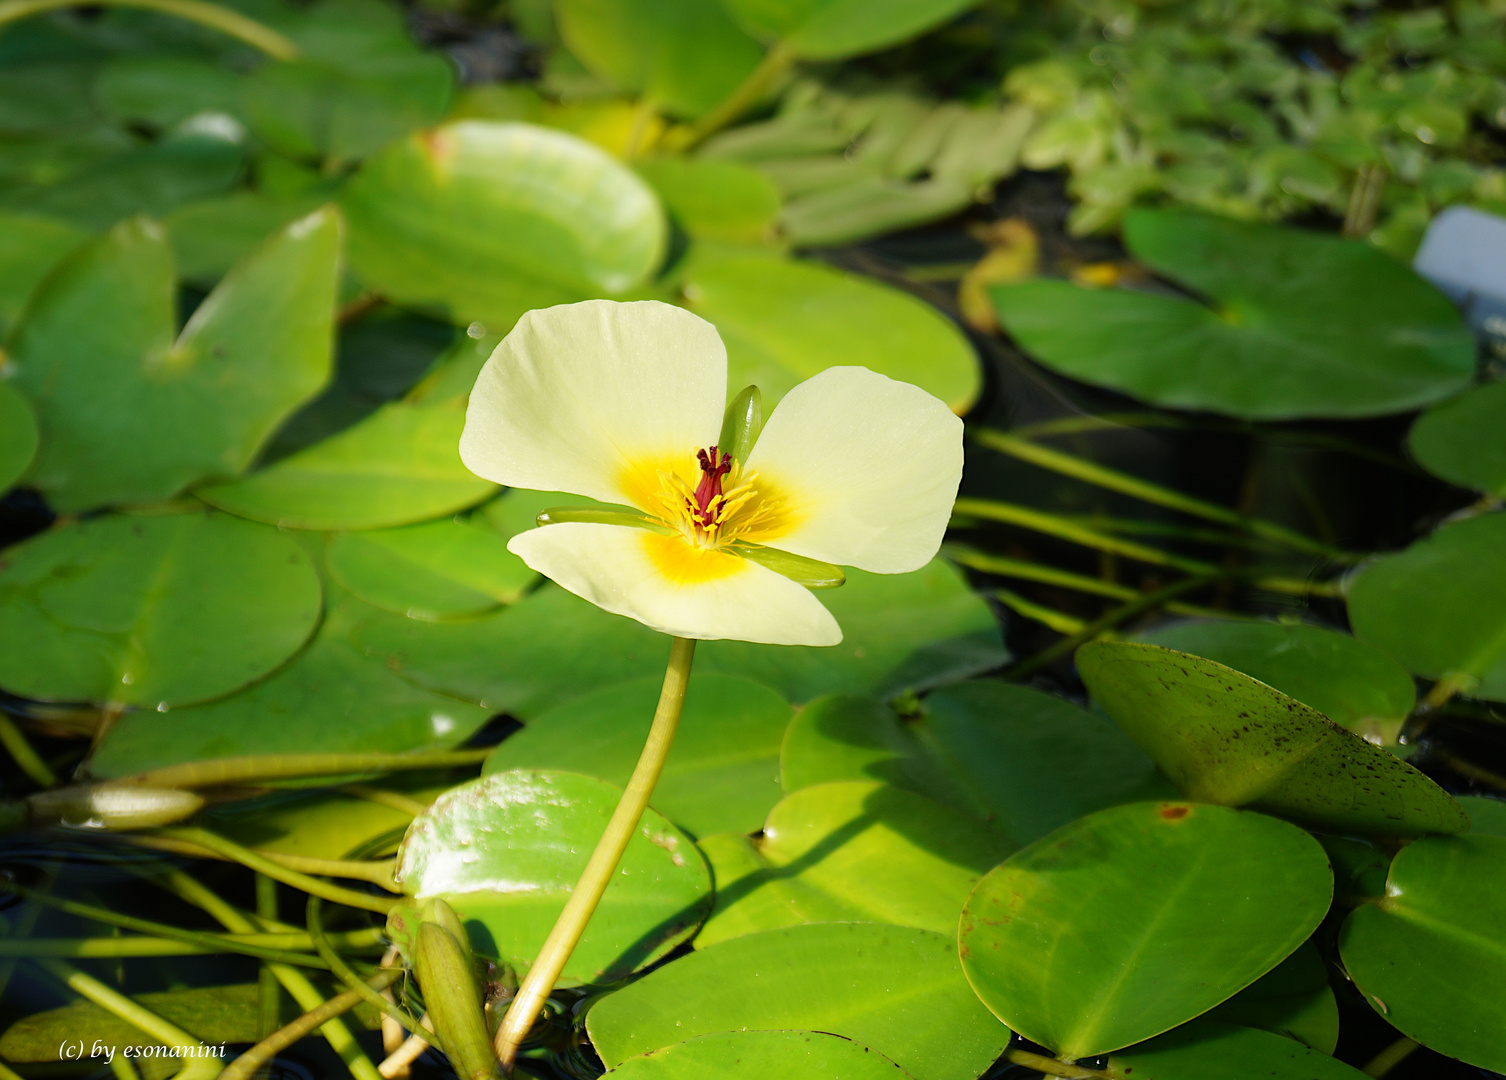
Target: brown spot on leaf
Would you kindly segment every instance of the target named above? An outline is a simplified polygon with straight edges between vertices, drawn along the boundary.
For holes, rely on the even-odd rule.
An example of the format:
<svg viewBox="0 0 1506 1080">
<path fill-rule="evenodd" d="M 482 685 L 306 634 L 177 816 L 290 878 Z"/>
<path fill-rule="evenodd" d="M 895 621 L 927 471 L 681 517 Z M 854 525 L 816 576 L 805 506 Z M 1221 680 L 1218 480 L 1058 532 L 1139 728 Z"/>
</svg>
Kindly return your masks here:
<svg viewBox="0 0 1506 1080">
<path fill-rule="evenodd" d="M 1173 821 L 1187 817 L 1190 812 L 1190 808 L 1186 805 L 1164 804 L 1159 807 L 1158 813 L 1163 820 Z"/>
</svg>

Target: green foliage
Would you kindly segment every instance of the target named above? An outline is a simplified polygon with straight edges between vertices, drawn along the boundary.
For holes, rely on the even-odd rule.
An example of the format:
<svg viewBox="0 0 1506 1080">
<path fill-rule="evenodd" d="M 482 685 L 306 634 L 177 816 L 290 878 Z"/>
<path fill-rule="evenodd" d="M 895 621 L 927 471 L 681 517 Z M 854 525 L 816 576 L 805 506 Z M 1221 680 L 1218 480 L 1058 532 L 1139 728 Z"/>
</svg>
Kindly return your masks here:
<svg viewBox="0 0 1506 1080">
<path fill-rule="evenodd" d="M 1145 1080 L 1242 1080 L 1254 1071 L 1283 1080 L 1357 1080 L 1365 1074 L 1297 1042 L 1253 1028 L 1206 1021 L 1198 1021 L 1109 1058 L 1110 1075 Z"/>
<path fill-rule="evenodd" d="M 1506 381 L 1472 388 L 1428 410 L 1413 425 L 1408 441 L 1413 456 L 1430 472 L 1453 483 L 1501 497 L 1506 495 Z"/>
<path fill-rule="evenodd" d="M 813 1031 L 754 1031 L 706 1034 L 625 1060 L 612 1071 L 625 1080 L 695 1080 L 708 1075 L 735 1077 L 761 1077 L 776 1074 L 789 1080 L 828 1080 L 834 1076 L 849 1080 L 902 1080 L 910 1074 L 867 1047 L 839 1036 Z"/>
</svg>

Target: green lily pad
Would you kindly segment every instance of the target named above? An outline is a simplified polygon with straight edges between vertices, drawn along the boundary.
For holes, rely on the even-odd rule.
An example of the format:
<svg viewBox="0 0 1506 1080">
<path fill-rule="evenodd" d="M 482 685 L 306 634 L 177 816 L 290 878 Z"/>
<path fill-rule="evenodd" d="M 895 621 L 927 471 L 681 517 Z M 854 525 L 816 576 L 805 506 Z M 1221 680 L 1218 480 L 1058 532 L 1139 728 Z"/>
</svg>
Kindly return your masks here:
<svg viewBox="0 0 1506 1080">
<path fill-rule="evenodd" d="M 792 710 L 776 692 L 749 680 L 727 676 L 695 674 L 691 677 L 677 734 L 652 800 L 652 806 L 695 837 L 718 832 L 754 832 L 779 799 L 779 747 Z M 571 770 L 625 786 L 641 753 L 654 713 L 663 679 L 651 676 L 612 686 L 549 708 L 531 719 L 525 728 L 503 741 L 486 761 L 485 773 L 523 768 Z"/>
<path fill-rule="evenodd" d="M 0 684 L 15 694 L 50 700 L 106 702 L 153 707 L 184 704 L 222 696 L 270 672 L 302 647 L 320 618 L 321 586 L 309 555 L 296 542 L 274 530 L 214 514 L 196 513 L 138 517 L 108 516 L 62 525 L 8 550 L 0 574 L 0 636 L 8 643 L 0 653 Z"/>
<path fill-rule="evenodd" d="M 301 404 L 313 396 L 329 377 L 340 226 L 336 212 L 327 208 L 290 224 L 241 261 L 195 312 L 176 339 L 175 284 L 169 245 L 160 227 L 144 218 L 126 221 L 67 260 L 39 290 L 10 343 L 16 382 L 36 404 L 43 442 L 28 479 L 60 510 L 76 511 L 103 505 L 161 500 L 206 477 L 233 476 L 245 469 L 263 442 Z"/>
<path fill-rule="evenodd" d="M 1415 687 L 1407 671 L 1388 656 L 1348 635 L 1312 626 L 1218 619 L 1190 621 L 1167 626 L 1139 636 L 1143 641 L 1210 659 L 1240 671 L 1310 706 L 1343 727 L 1382 744 L 1395 743 L 1402 724 L 1415 706 Z"/>
<path fill-rule="evenodd" d="M 393 753 L 448 748 L 462 744 L 493 715 L 487 708 L 425 690 L 395 675 L 352 644 L 351 628 L 374 609 L 332 589 L 328 613 L 310 645 L 278 672 L 237 694 L 206 704 L 155 712 L 130 712 L 118 719 L 89 762 L 94 776 L 115 777 L 194 760 L 249 755 L 384 751 Z"/>
<path fill-rule="evenodd" d="M 164 217 L 162 223 L 168 233 L 178 271 L 185 280 L 209 286 L 224 276 L 235 263 L 258 245 L 266 236 L 315 210 L 328 197 L 321 189 L 298 196 L 274 197 L 255 192 L 239 191 L 215 198 L 198 200 L 179 207 Z"/>
<path fill-rule="evenodd" d="M 1418 462 L 1431 473 L 1459 486 L 1479 490 L 1498 496 L 1506 496 L 1506 381 L 1472 388 L 1428 410 L 1414 423 L 1408 438 L 1410 450 Z"/>
<path fill-rule="evenodd" d="M 646 96 L 658 106 L 679 115 L 698 116 L 709 111 L 730 95 L 762 59 L 763 49 L 734 23 L 721 4 L 692 0 L 558 0 L 553 9 L 559 32 L 568 48 L 587 68 L 616 87 Z"/>
<path fill-rule="evenodd" d="M 1506 836 L 1462 836 L 1424 839 L 1405 847 L 1393 860 L 1384 895 L 1353 910 L 1339 936 L 1339 950 L 1347 971 L 1372 1005 L 1402 1033 L 1439 1052 L 1490 1070 L 1506 1070 L 1506 1027 L 1501 1024 L 1498 989 L 1506 978 Z"/>
<path fill-rule="evenodd" d="M 525 310 L 630 290 L 658 269 L 666 244 L 666 222 L 657 198 L 641 178 L 597 148 L 568 134 L 528 124 L 462 120 L 393 144 L 370 159 L 341 195 L 351 226 L 350 250 L 353 269 L 367 285 L 395 302 L 438 309 L 458 323 L 480 322 L 503 334 Z"/>
<path fill-rule="evenodd" d="M 460 519 L 448 519 L 411 526 L 340 534 L 331 539 L 325 551 L 326 566 L 336 581 L 362 600 L 387 610 L 418 618 L 433 619 L 477 614 L 517 600 L 538 577 L 516 556 L 506 550 L 506 540 L 485 524 Z"/>
<path fill-rule="evenodd" d="M 160 130 L 169 128 L 195 114 L 208 111 L 230 113 L 235 111 L 240 76 L 225 67 L 205 60 L 180 56 L 122 54 L 106 62 L 94 80 L 93 90 L 96 101 L 118 122 L 125 124 L 142 124 Z"/>
<path fill-rule="evenodd" d="M 38 431 L 36 419 L 28 401 L 8 383 L 0 382 L 0 493 L 6 491 L 24 474 L 34 458 L 38 445 Z"/>
<path fill-rule="evenodd" d="M 463 622 L 431 623 L 393 617 L 374 617 L 357 630 L 357 640 L 400 674 L 424 686 L 485 704 L 527 721 L 554 704 L 636 677 L 661 676 L 668 656 L 667 639 L 632 620 L 608 614 L 552 585 L 547 585 L 502 612 Z M 937 561 L 912 574 L 885 576 L 850 570 L 845 585 L 821 596 L 845 631 L 843 644 L 828 648 L 759 645 L 728 641 L 707 641 L 697 645 L 696 671 L 745 677 L 764 684 L 796 704 L 827 691 L 887 695 L 966 677 L 1000 665 L 1006 658 L 992 614 L 950 565 Z"/>
<path fill-rule="evenodd" d="M 1467 796 L 1456 796 L 1456 800 L 1464 807 L 1471 820 L 1470 833 L 1478 835 L 1506 836 L 1506 800 L 1482 796 Z"/>
<path fill-rule="evenodd" d="M 363 846 L 382 837 L 392 837 L 394 845 L 416 815 L 403 807 L 407 801 L 425 807 L 455 785 L 451 783 L 435 784 L 431 774 L 397 774 L 366 786 L 372 791 L 388 798 L 388 803 L 331 790 L 281 792 L 261 798 L 233 802 L 202 812 L 196 821 L 219 834 L 258 850 L 313 858 L 342 859 Z"/>
<path fill-rule="evenodd" d="M 460 460 L 457 443 L 464 423 L 463 403 L 449 402 L 423 406 L 388 404 L 350 428 L 240 480 L 207 485 L 194 492 L 206 502 L 241 516 L 289 528 L 327 530 L 377 529 L 426 521 L 467 508 L 492 495 L 498 487 L 473 475 Z"/>
<path fill-rule="evenodd" d="M 87 233 L 63 221 L 26 215 L 0 214 L 0 335 L 4 335 L 19 316 L 32 292 L 52 267 L 87 238 Z"/>
<path fill-rule="evenodd" d="M 1009 1027 L 1069 1060 L 1116 1050 L 1169 1030 L 1233 996 L 1290 955 L 1318 926 L 1329 907 L 1334 882 L 1323 847 L 1300 828 L 1260 814 L 1204 804 L 1140 803 L 1105 809 L 1065 827 L 1017 853 L 982 880 L 963 909 L 959 938 L 963 969 L 983 1002 Z"/>
<path fill-rule="evenodd" d="M 1153 645 L 1098 641 L 1077 650 L 1077 668 L 1100 707 L 1146 751 L 1189 798 L 1229 806 L 1249 806 L 1335 832 L 1401 836 L 1457 832 L 1467 828 L 1468 818 L 1456 802 L 1430 779 L 1384 749 L 1345 730 L 1306 705 L 1220 663 Z"/>
<path fill-rule="evenodd" d="M 439 896 L 446 900 L 465 922 L 477 952 L 512 965 L 520 974 L 531 964 L 565 904 L 622 793 L 620 789 L 594 778 L 568 772 L 516 770 L 487 776 L 447 792 L 414 821 L 399 851 L 397 875 L 405 893 L 416 898 Z M 648 809 L 584 935 L 564 969 L 559 986 L 616 981 L 659 958 L 693 934 L 711 908 L 710 873 L 692 841 L 656 812 Z"/>
<path fill-rule="evenodd" d="M 1300 947 L 1278 966 L 1206 1015 L 1213 1020 L 1261 1029 L 1296 1040 L 1323 1054 L 1332 1054 L 1337 1044 L 1340 1020 L 1336 999 L 1328 981 L 1327 967 L 1316 947 L 1310 941 Z"/>
<path fill-rule="evenodd" d="M 817 1031 L 752 1031 L 708 1033 L 622 1062 L 610 1074 L 623 1080 L 704 1080 L 707 1076 L 762 1078 L 776 1075 L 783 1080 L 906 1080 L 910 1075 L 879 1053 L 846 1038 Z"/>
<path fill-rule="evenodd" d="M 1113 1080 L 1250 1080 L 1253 1076 L 1267 1080 L 1360 1080 L 1365 1074 L 1325 1054 L 1269 1032 L 1246 1027 L 1201 1020 L 1109 1058 L 1106 1073 Z"/>
<path fill-rule="evenodd" d="M 1391 654 L 1414 673 L 1430 678 L 1456 680 L 1466 695 L 1506 702 L 1506 575 L 1500 570 L 1506 557 L 1506 513 L 1487 513 L 1445 526 L 1397 554 L 1386 556 L 1364 567 L 1349 587 L 1348 604 L 1350 620 L 1357 637 Z"/>
<path fill-rule="evenodd" d="M 894 288 L 813 262 L 802 262 L 772 254 L 702 251 L 694 256 L 682 279 L 686 307 L 715 324 L 728 349 L 729 386 L 759 385 L 767 408 L 800 382 L 833 365 L 859 365 L 925 389 L 960 414 L 970 408 L 981 388 L 981 371 L 971 345 L 954 324 L 929 305 Z"/>
<path fill-rule="evenodd" d="M 1010 839 L 953 809 L 901 789 L 864 781 L 841 781 L 804 788 L 776 805 L 757 839 L 727 832 L 701 841 L 717 884 L 715 909 L 695 941 L 698 949 L 760 930 L 818 922 L 881 922 L 952 934 L 959 910 L 980 877 L 1017 847 Z"/>
<path fill-rule="evenodd" d="M 731 1030 L 784 1030 L 802 1025 L 847 1038 L 886 1056 L 919 1080 L 974 1080 L 1003 1052 L 1011 1036 L 972 994 L 959 968 L 953 936 L 872 923 L 828 923 L 767 931 L 730 940 L 680 959 L 596 1003 L 586 1017 L 592 1045 L 611 1068 L 631 1057 L 700 1035 Z"/>
<path fill-rule="evenodd" d="M 1475 367 L 1475 343 L 1452 303 L 1408 268 L 1368 243 L 1273 225 L 1227 220 L 1181 210 L 1131 210 L 1125 220 L 1125 243 L 1140 262 L 1209 299 L 1209 303 L 1154 293 L 1077 287 L 1061 281 L 1033 280 L 992 289 L 1002 324 L 1021 346 L 1053 370 L 1166 407 L 1207 410 L 1245 418 L 1270 420 L 1307 416 L 1365 416 L 1399 412 L 1445 398 L 1468 385 Z"/>
<path fill-rule="evenodd" d="M 770 240 L 781 205 L 778 190 L 761 172 L 735 162 L 707 158 L 695 159 L 664 157 L 635 162 L 635 170 L 651 184 L 674 220 L 693 238 L 736 243 L 760 243 Z"/>
<path fill-rule="evenodd" d="M 978 680 L 932 691 L 917 714 L 903 716 L 873 699 L 837 696 L 819 697 L 796 715 L 786 735 L 780 763 L 786 792 L 833 780 L 873 779 L 914 791 L 988 822 L 1019 842 L 1029 842 L 1080 816 L 1139 794 L 1154 777 L 1154 764 L 1117 728 L 1071 703 L 1036 690 L 993 680 Z"/>
<path fill-rule="evenodd" d="M 779 40 L 798 55 L 810 59 L 839 59 L 895 45 L 936 26 L 976 4 L 977 0 L 891 0 L 879 7 L 854 0 L 783 0 L 777 4 L 759 0 L 724 0 L 725 5 L 750 33 L 772 40 Z"/>
</svg>

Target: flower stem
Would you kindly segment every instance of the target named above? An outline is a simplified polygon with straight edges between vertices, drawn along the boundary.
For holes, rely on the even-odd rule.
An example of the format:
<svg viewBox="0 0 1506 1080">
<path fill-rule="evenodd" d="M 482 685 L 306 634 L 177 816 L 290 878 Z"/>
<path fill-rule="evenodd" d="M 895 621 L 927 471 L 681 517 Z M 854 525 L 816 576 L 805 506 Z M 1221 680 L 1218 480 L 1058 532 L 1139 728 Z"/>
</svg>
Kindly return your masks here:
<svg viewBox="0 0 1506 1080">
<path fill-rule="evenodd" d="M 1409 1055 L 1420 1048 L 1417 1042 L 1407 1037 L 1403 1036 L 1388 1046 L 1367 1063 L 1362 1070 L 1365 1075 L 1374 1078 L 1379 1078 L 1384 1076 Z"/>
<path fill-rule="evenodd" d="M 521 1045 L 592 916 L 637 828 L 662 772 L 680 720 L 695 647 L 695 640 L 676 637 L 672 643 L 671 653 L 654 719 L 644 749 L 622 796 L 585 869 L 511 1005 L 495 1038 L 495 1048 L 504 1068 L 510 1070 Z"/>
<path fill-rule="evenodd" d="M 22 771 L 42 788 L 49 788 L 57 784 L 57 777 L 36 752 L 24 735 L 8 716 L 0 713 L 0 741 Z"/>
<path fill-rule="evenodd" d="M 475 750 L 398 753 L 345 753 L 264 755 L 210 759 L 164 767 L 111 780 L 110 784 L 190 788 L 254 785 L 269 780 L 315 777 L 336 777 L 351 774 L 374 773 L 480 764 L 491 750 Z"/>
<path fill-rule="evenodd" d="M 359 1005 L 364 998 L 362 992 L 352 989 L 319 1004 L 287 1025 L 274 1032 L 238 1057 L 222 1074 L 223 1080 L 247 1080 L 283 1050 Z M 385 969 L 378 972 L 361 985 L 363 990 L 375 993 L 396 981 L 402 974 L 401 969 Z"/>
<path fill-rule="evenodd" d="M 220 31 L 255 47 L 275 59 L 285 61 L 295 59 L 299 54 L 298 47 L 287 37 L 237 12 L 203 0 L 91 0 L 96 4 L 142 8 L 180 17 Z M 4 0 L 0 5 L 0 29 L 6 24 L 29 16 L 63 8 L 83 6 L 79 0 Z"/>
</svg>

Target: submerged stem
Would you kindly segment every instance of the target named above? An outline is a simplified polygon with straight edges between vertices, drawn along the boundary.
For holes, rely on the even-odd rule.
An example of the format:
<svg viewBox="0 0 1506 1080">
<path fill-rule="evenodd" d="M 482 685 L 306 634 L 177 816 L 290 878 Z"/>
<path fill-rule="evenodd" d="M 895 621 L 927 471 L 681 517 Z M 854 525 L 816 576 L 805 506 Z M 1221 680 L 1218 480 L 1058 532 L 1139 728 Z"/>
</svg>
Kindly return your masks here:
<svg viewBox="0 0 1506 1080">
<path fill-rule="evenodd" d="M 55 774 L 40 757 L 14 722 L 7 716 L 0 714 L 0 741 L 16 763 L 27 776 L 43 788 L 49 788 L 57 784 L 58 780 Z"/>
<path fill-rule="evenodd" d="M 364 993 L 352 989 L 319 1004 L 287 1025 L 276 1031 L 240 1055 L 222 1074 L 224 1080 L 248 1080 L 263 1066 L 283 1050 L 357 1006 L 364 998 Z M 401 969 L 387 969 L 378 972 L 360 986 L 362 990 L 373 994 L 396 981 L 401 974 Z"/>
<path fill-rule="evenodd" d="M 504 1068 L 510 1070 L 521 1045 L 590 920 L 640 822 L 662 772 L 679 723 L 695 648 L 695 640 L 675 637 L 657 708 L 643 751 L 620 800 L 585 869 L 511 1005 L 495 1037 L 495 1048 Z"/>
<path fill-rule="evenodd" d="M 285 61 L 297 58 L 300 50 L 289 38 L 237 12 L 203 0 L 89 0 L 93 4 L 142 8 L 186 19 L 217 30 L 253 46 L 275 59 Z M 77 0 L 6 0 L 0 3 L 0 29 L 6 24 L 29 16 L 63 8 L 85 6 Z"/>
<path fill-rule="evenodd" d="M 1365 1075 L 1374 1078 L 1384 1077 L 1393 1068 L 1415 1051 L 1420 1048 L 1420 1044 L 1410 1038 L 1403 1036 L 1385 1048 L 1365 1065 L 1362 1071 Z"/>
</svg>

